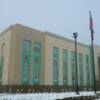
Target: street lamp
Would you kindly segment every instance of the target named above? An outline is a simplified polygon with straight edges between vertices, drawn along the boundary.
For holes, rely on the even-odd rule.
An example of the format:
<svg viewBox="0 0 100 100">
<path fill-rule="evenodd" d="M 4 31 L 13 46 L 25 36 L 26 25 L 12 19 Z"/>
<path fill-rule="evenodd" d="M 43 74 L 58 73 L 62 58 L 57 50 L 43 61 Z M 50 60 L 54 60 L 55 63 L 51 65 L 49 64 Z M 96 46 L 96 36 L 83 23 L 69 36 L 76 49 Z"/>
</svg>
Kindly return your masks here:
<svg viewBox="0 0 100 100">
<path fill-rule="evenodd" d="M 76 93 L 79 94 L 79 92 L 78 82 L 78 78 L 77 65 L 77 41 L 78 33 L 77 32 L 73 33 L 73 36 L 75 40 L 75 58 L 76 70 Z"/>
</svg>

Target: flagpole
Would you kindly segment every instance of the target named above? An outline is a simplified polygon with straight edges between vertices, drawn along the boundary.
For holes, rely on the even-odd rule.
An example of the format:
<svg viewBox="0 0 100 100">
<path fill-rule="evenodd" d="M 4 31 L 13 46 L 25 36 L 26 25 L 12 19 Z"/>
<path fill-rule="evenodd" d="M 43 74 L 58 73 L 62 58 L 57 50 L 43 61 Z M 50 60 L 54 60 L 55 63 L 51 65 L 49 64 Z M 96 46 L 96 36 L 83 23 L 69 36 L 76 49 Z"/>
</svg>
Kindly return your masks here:
<svg viewBox="0 0 100 100">
<path fill-rule="evenodd" d="M 94 56 L 94 48 L 92 47 L 94 47 L 93 43 L 94 39 L 94 35 L 93 26 L 92 25 L 90 26 L 91 38 L 91 43 L 92 55 L 92 61 L 93 67 L 92 65 L 93 69 L 93 73 L 94 85 L 94 91 L 96 95 L 96 82 L 95 73 L 95 69 Z M 91 11 L 89 12 L 90 14 L 90 21 L 93 21 L 92 20 Z M 90 22 L 90 24 L 94 24 L 91 22 Z"/>
</svg>

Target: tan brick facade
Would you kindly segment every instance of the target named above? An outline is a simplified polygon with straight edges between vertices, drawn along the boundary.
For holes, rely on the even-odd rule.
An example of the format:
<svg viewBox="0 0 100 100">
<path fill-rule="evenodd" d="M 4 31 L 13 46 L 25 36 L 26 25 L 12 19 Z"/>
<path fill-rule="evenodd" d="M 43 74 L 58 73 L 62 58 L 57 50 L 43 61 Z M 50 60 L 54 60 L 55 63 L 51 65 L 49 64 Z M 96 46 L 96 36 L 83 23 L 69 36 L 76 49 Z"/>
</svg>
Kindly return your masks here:
<svg viewBox="0 0 100 100">
<path fill-rule="evenodd" d="M 74 41 L 73 41 L 69 39 L 58 36 L 55 35 L 51 33 L 38 31 L 34 29 L 18 24 L 17 24 L 10 27 L 0 35 L 0 60 L 2 55 L 4 58 L 4 63 L 2 73 L 2 78 L 0 81 L 1 81 L 3 85 L 19 85 L 21 84 L 22 76 L 22 62 L 23 46 L 23 42 L 25 39 L 31 41 L 31 62 L 29 78 L 29 85 L 32 85 L 33 71 L 33 63 L 34 65 L 33 58 L 33 52 L 34 46 L 33 46 L 35 42 L 40 42 L 42 46 L 41 47 L 41 73 L 40 75 L 41 79 L 40 84 L 43 85 L 53 85 L 53 47 L 58 47 L 59 51 L 59 72 L 58 70 L 59 76 L 58 74 L 59 80 L 59 85 L 63 85 L 62 72 L 63 74 L 62 65 L 62 49 L 67 49 L 68 51 L 68 84 L 71 85 L 72 85 L 72 76 L 71 57 L 71 51 L 74 51 Z M 83 55 L 84 76 L 84 85 L 86 85 L 86 70 L 87 70 L 85 62 L 85 55 L 88 55 L 90 60 L 90 50 L 89 46 L 81 43 L 78 43 L 78 53 L 82 53 Z M 97 47 L 93 48 L 95 49 L 95 62 L 96 80 L 100 80 L 99 75 L 100 77 L 100 71 L 97 70 L 100 68 L 100 67 L 97 62 L 97 57 L 99 56 L 100 58 L 100 47 L 95 45 Z M 91 65 L 89 60 L 90 72 L 91 80 L 92 78 Z M 79 70 L 79 66 L 78 67 L 78 72 Z M 78 64 L 79 65 L 79 61 Z"/>
</svg>

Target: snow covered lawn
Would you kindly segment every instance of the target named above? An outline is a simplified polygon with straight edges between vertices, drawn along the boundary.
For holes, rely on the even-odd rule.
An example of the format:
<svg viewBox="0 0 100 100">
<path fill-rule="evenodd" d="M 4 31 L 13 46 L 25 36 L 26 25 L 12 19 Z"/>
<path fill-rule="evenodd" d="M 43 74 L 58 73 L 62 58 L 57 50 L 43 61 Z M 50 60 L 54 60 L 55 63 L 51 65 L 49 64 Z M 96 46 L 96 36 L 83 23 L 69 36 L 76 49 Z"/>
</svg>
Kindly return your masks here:
<svg viewBox="0 0 100 100">
<path fill-rule="evenodd" d="M 71 97 L 75 97 L 88 96 L 95 96 L 95 93 L 93 92 L 80 92 L 80 94 L 78 95 L 74 92 L 65 92 L 63 93 L 35 93 L 31 94 L 33 93 L 29 94 L 0 94 L 0 100 L 53 100 L 66 98 Z"/>
</svg>

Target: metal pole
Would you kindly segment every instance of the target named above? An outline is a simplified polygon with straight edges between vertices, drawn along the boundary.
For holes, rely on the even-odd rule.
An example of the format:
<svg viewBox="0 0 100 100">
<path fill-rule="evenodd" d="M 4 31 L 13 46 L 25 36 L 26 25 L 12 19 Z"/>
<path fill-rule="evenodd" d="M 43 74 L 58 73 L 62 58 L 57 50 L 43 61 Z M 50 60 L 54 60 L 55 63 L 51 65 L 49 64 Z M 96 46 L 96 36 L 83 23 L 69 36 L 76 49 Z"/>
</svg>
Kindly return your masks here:
<svg viewBox="0 0 100 100">
<path fill-rule="evenodd" d="M 76 64 L 76 93 L 79 94 L 79 90 L 78 83 L 78 78 L 77 65 L 77 41 L 75 37 L 75 52 Z"/>
<path fill-rule="evenodd" d="M 95 72 L 95 66 L 94 62 L 95 64 L 94 59 L 94 50 L 93 45 L 94 35 L 93 24 L 92 20 L 91 11 L 89 11 L 90 15 L 90 26 L 91 38 L 91 43 L 92 55 L 92 61 L 93 67 L 92 65 L 93 69 L 93 73 L 94 85 L 94 89 L 96 95 L 96 85 Z"/>
<path fill-rule="evenodd" d="M 93 76 L 94 80 L 94 89 L 96 95 L 96 84 L 95 73 L 95 69 L 94 56 L 94 50 L 93 45 L 94 35 L 93 37 L 94 34 L 92 30 L 91 32 L 91 44 L 92 52 L 92 56 L 93 68 L 93 72 L 94 76 L 93 74 L 94 78 Z"/>
<path fill-rule="evenodd" d="M 78 81 L 78 77 L 77 64 L 77 33 L 73 33 L 73 36 L 75 40 L 75 61 L 76 73 L 76 94 L 80 94 L 79 93 Z"/>
</svg>

